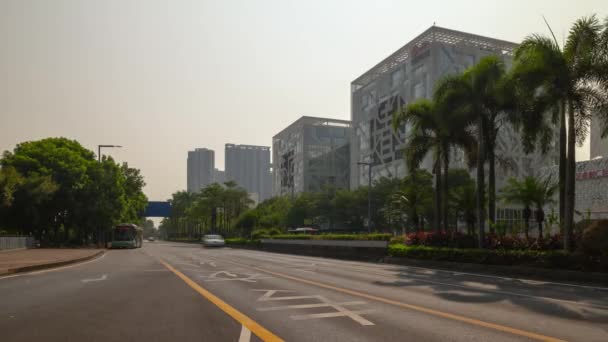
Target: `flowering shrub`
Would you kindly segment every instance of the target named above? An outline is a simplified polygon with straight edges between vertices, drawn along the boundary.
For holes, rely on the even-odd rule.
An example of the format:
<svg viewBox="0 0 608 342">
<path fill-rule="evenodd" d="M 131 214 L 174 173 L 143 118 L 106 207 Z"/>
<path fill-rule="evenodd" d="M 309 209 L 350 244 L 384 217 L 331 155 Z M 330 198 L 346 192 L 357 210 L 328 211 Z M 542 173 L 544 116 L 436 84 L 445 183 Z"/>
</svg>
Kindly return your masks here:
<svg viewBox="0 0 608 342">
<path fill-rule="evenodd" d="M 406 235 L 405 244 L 410 246 L 415 245 L 426 246 L 443 247 L 466 248 L 471 248 L 476 246 L 476 242 L 475 237 L 458 232 L 434 231 L 436 232 L 420 232 L 410 233 Z"/>
<path fill-rule="evenodd" d="M 558 250 L 563 249 L 563 236 L 559 234 L 554 235 L 540 239 L 533 237 L 526 238 L 522 236 L 512 235 L 500 235 L 487 233 L 485 237 L 485 241 L 484 245 L 486 249 L 515 250 Z M 408 246 L 450 247 L 455 248 L 473 248 L 477 247 L 477 236 L 469 235 L 458 232 L 447 232 L 442 230 L 431 232 L 418 232 L 406 234 L 404 244 Z M 574 242 L 578 241 L 578 236 L 574 236 Z"/>
</svg>

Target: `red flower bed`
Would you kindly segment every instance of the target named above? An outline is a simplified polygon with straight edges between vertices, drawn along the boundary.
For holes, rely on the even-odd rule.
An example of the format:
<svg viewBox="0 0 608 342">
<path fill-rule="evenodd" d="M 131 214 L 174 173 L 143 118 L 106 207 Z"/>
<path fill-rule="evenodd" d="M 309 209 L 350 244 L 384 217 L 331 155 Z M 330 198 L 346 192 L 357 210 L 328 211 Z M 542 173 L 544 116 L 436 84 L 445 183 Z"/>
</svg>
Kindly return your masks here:
<svg viewBox="0 0 608 342">
<path fill-rule="evenodd" d="M 527 238 L 520 236 L 503 236 L 488 233 L 485 237 L 485 247 L 489 249 L 514 250 L 559 250 L 563 248 L 563 238 L 561 234 L 554 235 L 541 239 L 534 237 Z M 447 247 L 458 248 L 473 248 L 477 247 L 477 237 L 457 232 L 448 232 L 441 230 L 432 232 L 417 232 L 407 234 L 404 239 L 406 245 L 413 246 Z M 575 236 L 574 240 L 575 242 L 579 239 Z"/>
</svg>

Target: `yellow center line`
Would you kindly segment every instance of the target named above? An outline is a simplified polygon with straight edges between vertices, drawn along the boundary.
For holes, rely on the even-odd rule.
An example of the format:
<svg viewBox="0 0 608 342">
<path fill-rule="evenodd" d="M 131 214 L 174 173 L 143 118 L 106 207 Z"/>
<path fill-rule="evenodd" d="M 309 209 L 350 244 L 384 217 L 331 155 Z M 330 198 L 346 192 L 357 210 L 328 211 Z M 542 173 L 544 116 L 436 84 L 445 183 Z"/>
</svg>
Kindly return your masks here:
<svg viewBox="0 0 608 342">
<path fill-rule="evenodd" d="M 240 266 L 244 266 L 279 277 L 296 281 L 352 295 L 408 309 L 421 312 L 440 317 L 454 320 L 499 331 L 529 338 L 534 340 L 546 342 L 566 342 L 560 339 L 514 328 L 498 324 L 483 321 L 463 316 L 410 304 L 405 303 L 345 288 L 335 286 L 319 282 L 277 272 L 258 267 L 237 262 L 230 260 L 223 260 Z"/>
<path fill-rule="evenodd" d="M 163 260 L 158 261 L 175 274 L 196 291 L 223 311 L 236 320 L 264 341 L 271 342 L 283 342 L 283 340 L 247 316 L 225 302 L 198 284 Z"/>
</svg>

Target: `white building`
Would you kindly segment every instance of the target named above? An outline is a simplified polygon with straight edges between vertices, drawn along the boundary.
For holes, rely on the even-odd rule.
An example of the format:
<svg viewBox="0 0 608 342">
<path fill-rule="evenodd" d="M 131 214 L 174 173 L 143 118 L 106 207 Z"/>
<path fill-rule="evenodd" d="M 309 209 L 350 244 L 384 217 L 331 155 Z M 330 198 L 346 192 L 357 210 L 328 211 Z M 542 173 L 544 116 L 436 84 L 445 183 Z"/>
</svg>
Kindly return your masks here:
<svg viewBox="0 0 608 342">
<path fill-rule="evenodd" d="M 593 219 L 608 219 L 608 158 L 598 158 L 576 163 L 575 200 L 575 221 L 588 218 Z M 545 177 L 550 177 L 557 182 L 559 178 L 559 170 L 557 166 L 542 169 L 542 175 Z M 556 194 L 556 202 L 559 200 Z"/>
</svg>

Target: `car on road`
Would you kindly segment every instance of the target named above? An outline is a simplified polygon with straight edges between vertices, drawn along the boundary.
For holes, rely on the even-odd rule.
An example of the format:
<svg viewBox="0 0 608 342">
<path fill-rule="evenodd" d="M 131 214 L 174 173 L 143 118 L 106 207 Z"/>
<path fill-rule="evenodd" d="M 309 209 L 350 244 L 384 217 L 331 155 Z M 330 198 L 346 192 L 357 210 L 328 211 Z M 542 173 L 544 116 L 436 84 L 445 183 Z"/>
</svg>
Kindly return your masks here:
<svg viewBox="0 0 608 342">
<path fill-rule="evenodd" d="M 291 229 L 287 231 L 291 234 L 308 234 L 312 235 L 317 234 L 318 230 L 318 229 L 313 228 L 309 227 L 300 227 L 302 228 Z"/>
<path fill-rule="evenodd" d="M 221 247 L 225 246 L 225 242 L 223 237 L 220 235 L 204 235 L 203 238 L 203 246 L 208 247 Z"/>
<path fill-rule="evenodd" d="M 151 237 L 148 237 L 148 241 L 151 242 L 155 241 L 155 239 L 152 235 Z"/>
</svg>

